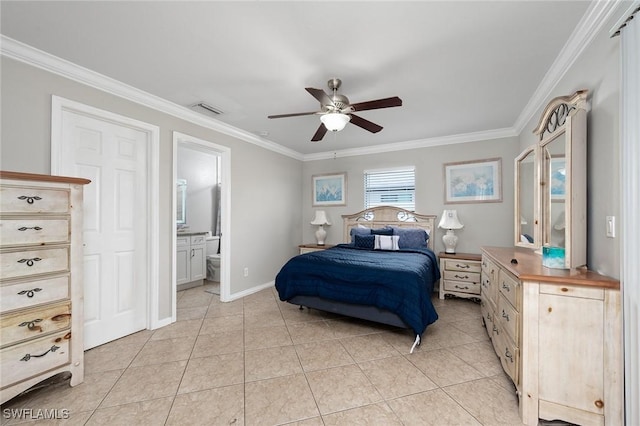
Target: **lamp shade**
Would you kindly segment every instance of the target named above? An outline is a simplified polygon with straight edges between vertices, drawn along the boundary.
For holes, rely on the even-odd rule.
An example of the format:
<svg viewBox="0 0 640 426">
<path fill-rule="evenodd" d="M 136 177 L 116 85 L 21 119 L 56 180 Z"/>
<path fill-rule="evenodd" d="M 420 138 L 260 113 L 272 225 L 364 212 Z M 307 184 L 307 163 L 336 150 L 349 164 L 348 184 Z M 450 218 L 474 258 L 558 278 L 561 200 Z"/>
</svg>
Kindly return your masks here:
<svg viewBox="0 0 640 426">
<path fill-rule="evenodd" d="M 440 221 L 438 227 L 444 229 L 461 229 L 464 225 L 459 221 L 456 210 L 444 210 Z"/>
<path fill-rule="evenodd" d="M 315 217 L 310 223 L 310 224 L 315 225 L 331 225 L 327 218 L 326 213 L 324 210 L 319 210 L 315 212 Z"/>
<path fill-rule="evenodd" d="M 320 117 L 321 121 L 329 131 L 341 131 L 346 125 L 350 121 L 351 117 L 348 115 L 340 113 L 327 113 Z"/>
</svg>

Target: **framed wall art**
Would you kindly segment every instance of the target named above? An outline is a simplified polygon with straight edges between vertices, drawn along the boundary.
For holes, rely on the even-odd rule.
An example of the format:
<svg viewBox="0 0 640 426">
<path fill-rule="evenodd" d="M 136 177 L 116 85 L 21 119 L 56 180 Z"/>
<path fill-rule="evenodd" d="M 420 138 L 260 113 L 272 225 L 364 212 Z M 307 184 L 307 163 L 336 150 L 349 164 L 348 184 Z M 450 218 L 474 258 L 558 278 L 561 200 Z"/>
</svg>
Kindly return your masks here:
<svg viewBox="0 0 640 426">
<path fill-rule="evenodd" d="M 501 158 L 493 158 L 489 159 L 450 163 L 444 163 L 445 200 L 445 204 L 466 203 L 497 202 L 502 202 L 501 165 Z"/>
<path fill-rule="evenodd" d="M 346 172 L 339 173 L 316 175 L 312 176 L 312 206 L 333 206 L 346 205 Z"/>
</svg>

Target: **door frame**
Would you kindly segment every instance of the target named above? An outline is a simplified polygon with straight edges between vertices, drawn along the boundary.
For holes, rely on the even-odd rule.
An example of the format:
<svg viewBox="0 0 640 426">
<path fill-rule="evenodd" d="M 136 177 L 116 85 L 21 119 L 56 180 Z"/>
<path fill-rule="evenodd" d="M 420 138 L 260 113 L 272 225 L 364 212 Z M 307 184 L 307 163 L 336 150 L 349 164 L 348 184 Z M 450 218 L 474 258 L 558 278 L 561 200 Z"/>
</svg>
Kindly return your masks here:
<svg viewBox="0 0 640 426">
<path fill-rule="evenodd" d="M 51 121 L 51 174 L 58 174 L 63 160 L 61 156 L 63 140 L 62 135 L 62 116 L 65 111 L 112 123 L 137 130 L 147 134 L 146 148 L 147 164 L 146 176 L 147 180 L 147 210 L 146 214 L 147 232 L 147 277 L 146 290 L 146 328 L 152 330 L 166 325 L 171 322 L 171 317 L 159 318 L 160 307 L 159 302 L 160 287 L 159 272 L 159 214 L 160 210 L 159 201 L 159 158 L 160 130 L 157 126 L 57 96 L 52 94 Z M 171 295 L 173 299 L 175 305 L 175 296 Z"/>
<path fill-rule="evenodd" d="M 221 267 L 220 274 L 221 278 L 220 285 L 220 301 L 225 302 L 230 301 L 230 260 L 231 212 L 230 208 L 231 204 L 231 148 L 189 135 L 175 131 L 173 133 L 172 180 L 174 189 L 177 183 L 177 154 L 179 145 L 187 147 L 192 149 L 214 154 L 221 157 L 221 179 L 223 186 L 220 199 L 221 223 L 221 233 L 222 237 L 220 241 Z M 172 294 L 176 294 L 177 290 L 176 275 L 177 260 L 176 255 L 176 241 L 177 233 L 173 231 L 172 240 Z M 177 204 L 176 191 L 172 191 L 172 224 L 176 224 L 176 210 Z M 175 322 L 177 311 L 176 297 L 173 297 L 172 315 Z"/>
</svg>

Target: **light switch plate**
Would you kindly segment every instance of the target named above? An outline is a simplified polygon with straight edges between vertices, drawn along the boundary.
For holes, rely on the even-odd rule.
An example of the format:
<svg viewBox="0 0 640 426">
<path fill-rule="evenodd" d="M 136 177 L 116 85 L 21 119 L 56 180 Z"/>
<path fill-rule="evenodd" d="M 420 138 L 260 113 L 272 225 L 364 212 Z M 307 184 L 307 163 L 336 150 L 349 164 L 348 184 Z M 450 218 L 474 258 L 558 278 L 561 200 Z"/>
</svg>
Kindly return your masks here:
<svg viewBox="0 0 640 426">
<path fill-rule="evenodd" d="M 606 216 L 606 237 L 611 238 L 615 238 L 615 216 Z"/>
</svg>

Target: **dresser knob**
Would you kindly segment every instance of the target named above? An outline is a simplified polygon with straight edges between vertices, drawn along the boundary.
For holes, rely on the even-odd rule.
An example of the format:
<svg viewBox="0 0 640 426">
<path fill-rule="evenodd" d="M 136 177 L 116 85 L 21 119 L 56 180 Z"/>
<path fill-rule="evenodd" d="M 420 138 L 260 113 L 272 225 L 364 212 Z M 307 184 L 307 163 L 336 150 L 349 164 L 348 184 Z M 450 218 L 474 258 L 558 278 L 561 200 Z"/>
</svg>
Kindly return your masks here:
<svg viewBox="0 0 640 426">
<path fill-rule="evenodd" d="M 600 409 L 603 408 L 604 404 L 604 402 L 600 400 L 596 400 L 594 403 L 596 407 Z"/>
</svg>

